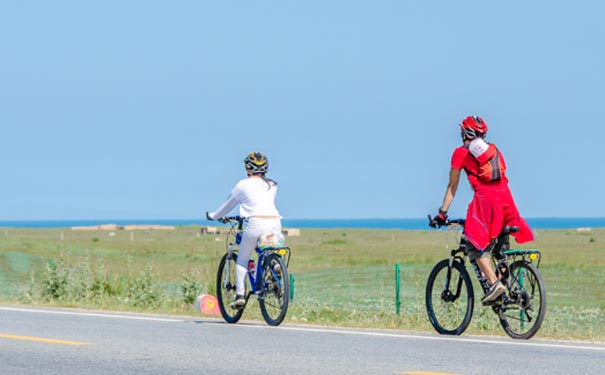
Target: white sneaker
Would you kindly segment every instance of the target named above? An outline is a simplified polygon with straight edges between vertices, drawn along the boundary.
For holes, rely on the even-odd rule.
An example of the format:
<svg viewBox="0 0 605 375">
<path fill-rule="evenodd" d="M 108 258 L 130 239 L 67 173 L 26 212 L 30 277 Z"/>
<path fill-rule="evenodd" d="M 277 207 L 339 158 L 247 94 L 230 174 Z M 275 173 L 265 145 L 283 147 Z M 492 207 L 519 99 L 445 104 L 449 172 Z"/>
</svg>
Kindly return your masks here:
<svg viewBox="0 0 605 375">
<path fill-rule="evenodd" d="M 494 301 L 504 293 L 506 289 L 504 285 L 502 284 L 500 280 L 499 280 L 492 284 L 492 285 L 486 294 L 482 299 L 482 304 L 487 304 Z"/>
<path fill-rule="evenodd" d="M 246 301 L 245 296 L 236 294 L 234 299 L 232 303 L 230 305 L 231 308 L 237 308 L 245 305 Z"/>
</svg>

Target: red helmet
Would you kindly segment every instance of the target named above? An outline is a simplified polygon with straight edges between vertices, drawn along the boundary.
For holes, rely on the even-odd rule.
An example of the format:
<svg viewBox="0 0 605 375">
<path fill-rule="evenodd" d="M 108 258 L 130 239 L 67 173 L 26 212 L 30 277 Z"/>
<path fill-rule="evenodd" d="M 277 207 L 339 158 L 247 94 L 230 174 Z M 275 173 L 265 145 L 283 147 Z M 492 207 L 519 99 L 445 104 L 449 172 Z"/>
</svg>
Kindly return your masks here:
<svg viewBox="0 0 605 375">
<path fill-rule="evenodd" d="M 479 137 L 484 138 L 488 130 L 488 126 L 482 118 L 478 116 L 469 116 L 464 119 L 460 125 L 461 129 L 461 134 L 463 138 L 469 139 L 473 139 Z"/>
</svg>

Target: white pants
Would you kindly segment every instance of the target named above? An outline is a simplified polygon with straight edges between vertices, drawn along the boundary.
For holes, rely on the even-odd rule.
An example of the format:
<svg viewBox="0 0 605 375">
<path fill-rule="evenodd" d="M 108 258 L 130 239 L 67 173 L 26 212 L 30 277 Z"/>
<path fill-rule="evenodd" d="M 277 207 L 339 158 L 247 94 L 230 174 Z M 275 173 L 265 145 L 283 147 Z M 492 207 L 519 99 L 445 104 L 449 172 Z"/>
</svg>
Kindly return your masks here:
<svg viewBox="0 0 605 375">
<path fill-rule="evenodd" d="M 237 258 L 236 273 L 236 295 L 244 295 L 245 291 L 245 281 L 247 273 L 248 263 L 252 253 L 256 247 L 260 236 L 267 233 L 281 233 L 281 221 L 278 217 L 273 219 L 267 218 L 259 218 L 251 217 L 248 221 L 243 234 Z"/>
</svg>

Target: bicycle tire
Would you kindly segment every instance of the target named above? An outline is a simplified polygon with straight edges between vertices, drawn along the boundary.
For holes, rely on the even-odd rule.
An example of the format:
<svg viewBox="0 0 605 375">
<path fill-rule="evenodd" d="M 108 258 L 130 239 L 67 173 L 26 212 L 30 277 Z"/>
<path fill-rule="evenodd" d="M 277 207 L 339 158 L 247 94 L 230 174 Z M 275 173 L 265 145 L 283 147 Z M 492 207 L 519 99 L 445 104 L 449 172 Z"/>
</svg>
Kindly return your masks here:
<svg viewBox="0 0 605 375">
<path fill-rule="evenodd" d="M 262 285 L 262 291 L 259 300 L 259 304 L 262 315 L 267 324 L 274 326 L 281 324 L 285 317 L 289 306 L 290 290 L 290 282 L 287 267 L 283 258 L 277 254 L 269 254 L 265 259 L 263 263 L 263 276 L 261 281 Z"/>
<path fill-rule="evenodd" d="M 446 335 L 460 335 L 466 330 L 472 318 L 474 307 L 474 295 L 473 286 L 468 272 L 462 263 L 454 261 L 451 268 L 450 282 L 445 289 L 449 266 L 450 259 L 444 259 L 436 264 L 428 277 L 426 289 L 426 307 L 430 323 L 438 333 Z"/>
<path fill-rule="evenodd" d="M 225 254 L 220 261 L 217 274 L 216 285 L 216 292 L 219 309 L 224 320 L 228 323 L 236 323 L 239 321 L 243 314 L 245 306 L 235 309 L 230 307 L 229 305 L 233 300 L 235 294 L 236 268 L 237 253 L 232 253 L 230 257 L 229 254 Z M 230 274 L 226 277 L 227 268 L 228 268 Z M 229 263 L 229 267 L 225 267 L 228 261 Z M 223 282 L 227 280 L 226 284 Z"/>
<path fill-rule="evenodd" d="M 498 313 L 501 325 L 504 330 L 511 338 L 518 339 L 528 339 L 534 336 L 540 328 L 546 313 L 546 295 L 544 282 L 542 277 L 536 266 L 530 262 L 524 260 L 520 260 L 513 263 L 510 267 L 508 303 L 502 306 Z"/>
</svg>

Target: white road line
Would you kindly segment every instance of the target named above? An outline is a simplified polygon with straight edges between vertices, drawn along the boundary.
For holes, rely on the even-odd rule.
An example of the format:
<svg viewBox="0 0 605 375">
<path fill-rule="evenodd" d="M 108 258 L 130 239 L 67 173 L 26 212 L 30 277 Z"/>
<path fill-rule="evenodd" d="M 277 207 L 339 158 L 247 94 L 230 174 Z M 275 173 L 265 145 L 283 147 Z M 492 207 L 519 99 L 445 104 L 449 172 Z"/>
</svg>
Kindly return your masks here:
<svg viewBox="0 0 605 375">
<path fill-rule="evenodd" d="M 131 315 L 113 314 L 91 313 L 87 312 L 65 311 L 44 310 L 40 309 L 27 309 L 23 308 L 1 307 L 0 305 L 0 310 L 33 313 L 51 314 L 62 315 L 69 315 L 86 316 L 95 317 L 112 318 L 121 319 L 144 320 L 151 321 L 174 322 L 183 322 L 186 320 L 180 319 L 160 318 L 140 316 Z"/>
<path fill-rule="evenodd" d="M 501 345 L 518 346 L 580 350 L 602 351 L 605 352 L 605 347 L 601 344 L 597 344 L 590 346 L 583 344 L 549 343 L 530 341 L 512 341 L 488 339 L 483 339 L 475 337 L 414 335 L 406 334 L 357 330 L 351 330 L 335 328 L 306 327 L 298 326 L 287 326 L 273 327 L 261 324 L 256 324 L 251 322 L 250 324 L 235 324 L 229 326 L 240 328 L 269 329 L 274 329 L 294 331 L 324 333 L 363 336 L 384 337 L 423 340 L 450 341 L 455 341 L 469 343 L 475 343 Z M 4 307 L 0 306 L 0 310 L 33 313 L 38 313 L 64 315 L 72 315 L 124 319 L 155 321 L 168 322 L 185 322 L 190 320 L 188 319 L 159 318 L 144 316 L 113 314 L 107 314 L 83 312 L 71 311 L 58 311 L 38 309 L 31 309 L 11 307 Z"/>
<path fill-rule="evenodd" d="M 584 344 L 572 345 L 574 344 L 565 344 L 524 341 L 513 341 L 482 339 L 474 337 L 462 337 L 440 336 L 416 335 L 381 332 L 348 330 L 310 327 L 291 327 L 285 326 L 275 327 L 271 327 L 260 325 L 235 325 L 239 327 L 279 329 L 283 330 L 313 332 L 364 336 L 385 337 L 411 339 L 424 340 L 449 341 L 454 341 L 470 343 L 492 344 L 499 345 L 522 346 L 582 350 L 586 350 L 605 351 L 605 346 L 599 346 L 599 343 L 594 346 L 588 346 Z"/>
</svg>

